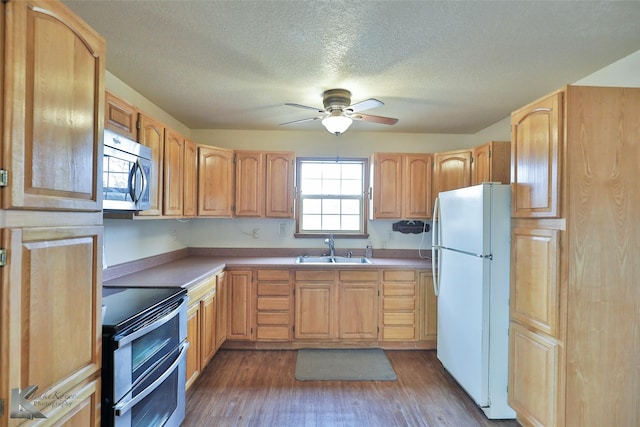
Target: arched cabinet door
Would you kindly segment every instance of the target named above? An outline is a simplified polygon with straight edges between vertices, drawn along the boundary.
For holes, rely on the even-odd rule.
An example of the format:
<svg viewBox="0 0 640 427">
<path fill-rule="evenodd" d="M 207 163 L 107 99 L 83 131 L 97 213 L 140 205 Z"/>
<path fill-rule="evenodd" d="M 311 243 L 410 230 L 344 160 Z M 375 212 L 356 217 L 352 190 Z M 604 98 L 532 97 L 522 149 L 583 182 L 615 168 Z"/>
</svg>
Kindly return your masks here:
<svg viewBox="0 0 640 427">
<path fill-rule="evenodd" d="M 5 170 L 7 176 L 2 198 L 2 208 L 34 208 L 66 210 L 97 211 L 102 209 L 102 190 L 101 181 L 103 128 L 104 124 L 104 90 L 105 44 L 102 38 L 60 3 L 29 0 L 4 3 L 5 62 L 3 71 L 5 83 L 3 97 L 4 123 L 1 168 Z"/>
</svg>

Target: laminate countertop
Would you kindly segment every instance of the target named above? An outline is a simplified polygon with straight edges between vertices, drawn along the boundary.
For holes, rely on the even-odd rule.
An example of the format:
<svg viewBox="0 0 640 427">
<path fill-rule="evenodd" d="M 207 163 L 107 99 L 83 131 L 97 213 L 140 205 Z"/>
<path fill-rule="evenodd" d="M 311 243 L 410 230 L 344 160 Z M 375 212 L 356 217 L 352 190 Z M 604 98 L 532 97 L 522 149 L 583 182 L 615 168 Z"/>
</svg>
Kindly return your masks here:
<svg viewBox="0 0 640 427">
<path fill-rule="evenodd" d="M 431 270 L 431 264 L 430 259 L 410 258 L 371 258 L 372 264 L 295 264 L 295 257 L 222 257 L 200 256 L 190 256 L 138 271 L 105 281 L 103 286 L 178 287 L 188 288 L 200 282 L 204 279 L 224 269 L 262 268 L 313 269 L 370 269 L 393 268 Z"/>
</svg>

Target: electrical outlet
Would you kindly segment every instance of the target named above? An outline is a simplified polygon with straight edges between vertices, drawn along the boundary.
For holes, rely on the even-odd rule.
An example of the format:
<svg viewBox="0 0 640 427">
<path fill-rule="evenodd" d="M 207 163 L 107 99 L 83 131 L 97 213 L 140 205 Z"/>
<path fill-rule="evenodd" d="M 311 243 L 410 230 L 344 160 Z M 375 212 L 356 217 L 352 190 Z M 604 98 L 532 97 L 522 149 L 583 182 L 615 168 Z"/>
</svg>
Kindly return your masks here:
<svg viewBox="0 0 640 427">
<path fill-rule="evenodd" d="M 254 228 L 253 231 L 253 238 L 255 239 L 259 239 L 260 237 L 260 229 L 258 228 Z"/>
<path fill-rule="evenodd" d="M 285 222 L 280 222 L 279 225 L 278 234 L 281 238 L 282 237 L 286 236 L 287 232 L 287 223 Z"/>
</svg>

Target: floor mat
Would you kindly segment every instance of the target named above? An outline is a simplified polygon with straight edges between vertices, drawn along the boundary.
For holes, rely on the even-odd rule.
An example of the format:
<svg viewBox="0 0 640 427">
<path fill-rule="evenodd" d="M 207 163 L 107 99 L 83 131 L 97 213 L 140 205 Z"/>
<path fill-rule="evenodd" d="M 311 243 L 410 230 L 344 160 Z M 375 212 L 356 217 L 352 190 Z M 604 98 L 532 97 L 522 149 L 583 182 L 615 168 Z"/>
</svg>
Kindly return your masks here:
<svg viewBox="0 0 640 427">
<path fill-rule="evenodd" d="M 366 381 L 371 380 L 388 381 L 397 379 L 395 372 L 382 349 L 299 349 L 297 355 L 295 374 L 296 380 L 361 380 Z"/>
</svg>

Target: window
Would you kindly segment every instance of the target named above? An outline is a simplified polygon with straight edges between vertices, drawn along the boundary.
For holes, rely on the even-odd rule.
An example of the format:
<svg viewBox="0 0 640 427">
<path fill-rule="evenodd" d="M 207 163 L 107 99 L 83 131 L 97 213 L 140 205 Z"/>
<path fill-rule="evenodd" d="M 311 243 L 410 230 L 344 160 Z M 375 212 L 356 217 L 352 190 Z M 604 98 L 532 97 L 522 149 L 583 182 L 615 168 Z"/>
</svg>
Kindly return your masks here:
<svg viewBox="0 0 640 427">
<path fill-rule="evenodd" d="M 314 236 L 321 234 L 349 235 L 355 237 L 366 237 L 366 207 L 365 190 L 368 186 L 366 174 L 368 167 L 368 159 L 337 159 L 297 158 L 297 236 L 302 237 L 306 235 Z"/>
</svg>

